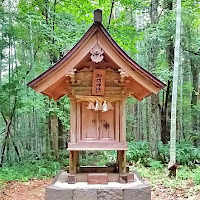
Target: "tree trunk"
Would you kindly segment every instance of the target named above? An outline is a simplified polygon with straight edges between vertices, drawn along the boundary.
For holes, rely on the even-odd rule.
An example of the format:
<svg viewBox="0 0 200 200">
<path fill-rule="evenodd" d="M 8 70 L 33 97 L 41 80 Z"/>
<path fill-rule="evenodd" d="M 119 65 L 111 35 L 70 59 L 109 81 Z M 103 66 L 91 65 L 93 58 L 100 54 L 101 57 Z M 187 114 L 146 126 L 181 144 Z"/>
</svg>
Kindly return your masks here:
<svg viewBox="0 0 200 200">
<path fill-rule="evenodd" d="M 58 141 L 58 119 L 56 115 L 53 115 L 51 118 L 51 131 L 52 141 L 54 153 L 54 155 L 57 159 L 59 156 Z"/>
<path fill-rule="evenodd" d="M 4 160 L 5 156 L 5 151 L 7 143 L 7 141 L 10 135 L 10 130 L 13 118 L 14 118 L 15 112 L 17 101 L 17 100 L 15 97 L 13 107 L 10 115 L 8 120 L 6 120 L 6 118 L 2 111 L 1 112 L 1 113 L 6 125 L 5 128 L 4 134 L 5 136 L 3 142 L 3 144 L 1 154 L 1 158 L 0 167 L 4 166 L 3 165 Z"/>
<path fill-rule="evenodd" d="M 150 13 L 151 24 L 156 24 L 157 23 L 158 15 L 158 0 L 151 0 L 151 4 Z"/>
<path fill-rule="evenodd" d="M 160 125 L 159 120 L 160 116 L 159 115 L 158 100 L 158 96 L 154 94 L 151 96 L 149 100 L 149 133 L 149 147 L 152 157 L 156 159 L 158 154 L 158 144 L 160 132 Z"/>
<path fill-rule="evenodd" d="M 138 119 L 139 121 L 137 113 L 138 109 L 138 104 L 136 103 L 133 108 L 134 123 L 134 133 L 135 141 L 138 142 L 139 140 L 138 123 Z"/>
<path fill-rule="evenodd" d="M 62 122 L 58 117 L 58 146 L 59 150 L 64 150 L 65 148 L 63 134 L 64 134 Z"/>
<path fill-rule="evenodd" d="M 172 80 L 172 76 L 170 76 L 167 86 L 166 93 L 163 92 L 163 104 L 161 110 L 161 142 L 162 140 L 163 144 L 167 144 L 170 139 L 170 116 L 171 110 L 170 112 L 171 104 L 170 106 L 171 100 Z M 171 39 L 171 34 L 167 42 L 168 44 L 166 48 L 166 55 L 169 69 L 171 70 L 173 68 L 174 62 L 174 48 L 173 39 Z M 167 10 L 168 11 L 172 11 L 173 7 L 173 1 L 166 0 L 165 3 Z"/>
<path fill-rule="evenodd" d="M 0 87 L 1 89 L 2 81 L 2 67 L 3 53 L 3 47 L 4 33 L 3 35 L 4 29 L 4 9 L 2 5 L 1 4 L 2 8 L 1 7 L 2 15 L 1 13 L 2 17 L 1 32 L 2 32 L 0 42 Z"/>
<path fill-rule="evenodd" d="M 164 99 L 163 104 L 161 108 L 161 142 L 162 140 L 163 144 L 167 144 L 170 139 L 170 133 L 169 120 L 169 116 L 170 112 L 168 110 L 168 106 L 169 102 L 171 99 L 171 80 L 168 80 L 167 88 L 166 92 L 163 92 L 163 97 Z"/>
<path fill-rule="evenodd" d="M 149 99 L 149 104 L 148 102 L 149 108 L 149 147 L 151 154 L 153 158 L 157 158 L 158 150 L 158 140 L 160 133 L 159 131 L 160 129 L 158 121 L 160 118 L 159 109 L 158 104 L 159 106 L 159 100 L 157 95 L 153 94 Z M 157 48 L 158 48 L 155 40 L 152 40 L 151 47 L 149 53 L 149 70 L 151 71 L 155 68 L 156 62 L 157 52 Z M 151 0 L 151 2 L 150 17 L 152 26 L 153 26 L 157 23 L 158 13 L 158 0 Z"/>
<path fill-rule="evenodd" d="M 181 0 L 177 0 L 176 22 L 176 30 L 175 47 L 174 66 L 173 79 L 172 98 L 171 118 L 171 123 L 170 142 L 170 156 L 169 169 L 174 169 L 172 166 L 175 166 L 176 160 L 176 123 L 177 105 L 177 99 L 178 81 L 179 64 L 180 50 L 180 39 L 181 33 L 180 35 L 181 25 Z M 176 175 L 176 167 L 175 169 L 175 173 Z"/>
<path fill-rule="evenodd" d="M 198 100 L 198 95 L 197 95 L 199 88 L 198 89 L 199 77 L 199 65 L 197 63 L 196 64 L 192 58 L 191 61 L 191 66 L 192 80 L 192 84 L 193 88 L 191 100 L 192 117 L 192 131 L 194 135 L 194 145 L 197 146 L 197 136 L 196 136 L 198 129 L 198 115 L 196 109 L 195 111 L 195 106 L 197 106 Z"/>
</svg>

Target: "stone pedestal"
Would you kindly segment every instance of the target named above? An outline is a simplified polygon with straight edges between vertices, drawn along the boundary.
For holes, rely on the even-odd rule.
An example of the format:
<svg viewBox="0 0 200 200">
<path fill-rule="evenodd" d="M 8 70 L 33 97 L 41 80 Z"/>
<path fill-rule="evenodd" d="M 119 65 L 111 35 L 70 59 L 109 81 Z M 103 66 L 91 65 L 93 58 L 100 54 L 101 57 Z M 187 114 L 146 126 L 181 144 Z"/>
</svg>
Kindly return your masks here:
<svg viewBox="0 0 200 200">
<path fill-rule="evenodd" d="M 78 182 L 74 184 L 68 184 L 66 181 L 67 173 L 63 171 L 61 171 L 55 178 L 53 181 L 51 185 L 46 188 L 46 200 L 151 200 L 151 191 L 150 186 L 144 183 L 138 175 L 134 171 L 134 182 L 126 183 L 112 182 L 108 182 L 108 184 L 107 185 L 103 184 L 89 184 L 86 182 Z"/>
</svg>

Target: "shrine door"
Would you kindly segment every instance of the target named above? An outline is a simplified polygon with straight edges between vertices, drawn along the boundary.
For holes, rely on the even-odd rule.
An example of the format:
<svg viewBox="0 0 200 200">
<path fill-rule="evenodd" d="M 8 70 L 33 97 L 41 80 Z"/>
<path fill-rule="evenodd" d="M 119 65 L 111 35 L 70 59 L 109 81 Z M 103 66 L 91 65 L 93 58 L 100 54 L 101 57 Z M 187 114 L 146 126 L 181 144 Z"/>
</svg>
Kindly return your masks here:
<svg viewBox="0 0 200 200">
<path fill-rule="evenodd" d="M 87 103 L 78 103 L 77 108 L 77 118 L 78 116 L 77 125 L 77 140 L 80 141 L 119 141 L 119 138 L 117 138 L 116 133 L 117 123 L 119 126 L 119 112 L 117 115 L 116 110 L 117 109 L 111 110 L 109 110 L 106 112 L 91 110 L 87 109 Z M 119 104 L 114 103 L 113 105 L 115 109 L 118 104 L 119 107 Z"/>
</svg>

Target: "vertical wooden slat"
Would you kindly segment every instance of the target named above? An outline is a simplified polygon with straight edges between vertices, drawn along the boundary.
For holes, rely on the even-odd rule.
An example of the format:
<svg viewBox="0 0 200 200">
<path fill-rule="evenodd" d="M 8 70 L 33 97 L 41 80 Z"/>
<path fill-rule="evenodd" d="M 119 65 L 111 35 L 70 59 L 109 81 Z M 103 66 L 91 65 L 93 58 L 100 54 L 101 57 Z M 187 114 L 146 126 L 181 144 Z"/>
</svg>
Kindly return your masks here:
<svg viewBox="0 0 200 200">
<path fill-rule="evenodd" d="M 81 115 L 82 117 L 81 108 L 81 103 L 77 103 L 77 142 L 81 140 L 82 139 L 81 136 Z"/>
<path fill-rule="evenodd" d="M 126 99 L 122 99 L 124 100 L 120 100 L 120 142 L 121 142 L 125 143 L 126 141 L 126 111 L 125 113 L 126 105 L 125 107 L 126 103 Z"/>
<path fill-rule="evenodd" d="M 119 117 L 119 101 L 117 101 L 115 105 L 115 141 L 118 142 L 119 142 L 119 122 L 120 124 Z"/>
<path fill-rule="evenodd" d="M 70 142 L 76 142 L 76 103 L 75 99 L 71 98 L 70 101 Z"/>
<path fill-rule="evenodd" d="M 100 129 L 99 125 L 100 127 L 100 121 L 99 123 L 100 117 L 100 113 L 99 112 L 101 111 L 97 111 L 96 114 L 97 117 L 96 118 L 97 122 L 96 120 L 96 140 L 100 140 L 101 136 Z"/>
</svg>

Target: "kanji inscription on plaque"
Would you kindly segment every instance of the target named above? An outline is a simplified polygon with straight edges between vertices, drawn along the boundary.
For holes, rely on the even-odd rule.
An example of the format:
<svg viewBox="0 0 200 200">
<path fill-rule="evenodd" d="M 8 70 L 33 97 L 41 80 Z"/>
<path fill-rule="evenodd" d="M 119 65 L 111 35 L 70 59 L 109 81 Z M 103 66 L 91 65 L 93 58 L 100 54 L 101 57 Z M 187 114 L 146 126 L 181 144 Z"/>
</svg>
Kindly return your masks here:
<svg viewBox="0 0 200 200">
<path fill-rule="evenodd" d="M 93 74 L 93 78 L 92 91 L 92 95 L 104 95 L 105 85 L 105 70 L 99 69 L 94 69 Z"/>
</svg>

